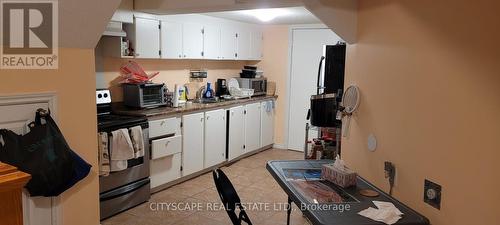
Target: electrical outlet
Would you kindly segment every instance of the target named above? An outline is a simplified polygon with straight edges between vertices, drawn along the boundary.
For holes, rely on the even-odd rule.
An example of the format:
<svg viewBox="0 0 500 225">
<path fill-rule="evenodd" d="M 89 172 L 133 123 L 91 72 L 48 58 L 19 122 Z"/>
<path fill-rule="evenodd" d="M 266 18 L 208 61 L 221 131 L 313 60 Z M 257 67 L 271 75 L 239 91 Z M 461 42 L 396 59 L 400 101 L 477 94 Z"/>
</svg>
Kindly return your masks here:
<svg viewBox="0 0 500 225">
<path fill-rule="evenodd" d="M 441 185 L 435 183 L 426 179 L 425 178 L 424 187 L 424 202 L 425 202 L 430 205 L 439 210 L 440 209 L 441 197 L 441 189 L 442 191 Z"/>
</svg>

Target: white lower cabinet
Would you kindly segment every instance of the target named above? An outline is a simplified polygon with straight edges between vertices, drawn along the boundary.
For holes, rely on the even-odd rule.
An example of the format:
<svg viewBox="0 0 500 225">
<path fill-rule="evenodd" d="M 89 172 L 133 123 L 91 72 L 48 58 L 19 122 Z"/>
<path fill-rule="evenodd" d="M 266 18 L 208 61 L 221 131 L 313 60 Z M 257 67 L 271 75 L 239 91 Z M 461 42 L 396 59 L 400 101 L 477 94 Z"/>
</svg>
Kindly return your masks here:
<svg viewBox="0 0 500 225">
<path fill-rule="evenodd" d="M 181 152 L 174 154 L 170 155 L 160 158 L 151 160 L 150 165 L 151 169 L 150 172 L 151 188 L 154 188 L 180 178 L 181 176 Z"/>
<path fill-rule="evenodd" d="M 151 187 L 154 188 L 180 178 L 203 170 L 222 163 L 227 159 L 232 160 L 238 157 L 274 143 L 274 118 L 275 114 L 273 100 L 269 100 L 225 109 L 220 109 L 185 115 L 180 118 L 173 118 L 150 121 L 151 155 Z M 229 151 L 226 156 L 226 146 Z"/>
<path fill-rule="evenodd" d="M 245 152 L 251 152 L 256 150 L 261 147 L 260 141 L 261 133 L 260 131 L 261 127 L 261 102 L 253 103 L 245 106 Z"/>
<path fill-rule="evenodd" d="M 154 188 L 180 178 L 181 176 L 181 167 L 182 137 L 180 133 L 180 118 L 174 118 L 162 119 L 149 121 L 149 136 L 151 140 L 151 151 L 150 170 L 151 188 Z M 169 136 L 171 137 L 160 138 L 164 136 Z"/>
<path fill-rule="evenodd" d="M 231 160 L 236 158 L 244 153 L 244 144 L 245 138 L 244 127 L 245 123 L 244 106 L 238 106 L 229 109 L 229 115 L 228 146 L 229 151 L 228 159 Z"/>
<path fill-rule="evenodd" d="M 202 170 L 204 167 L 204 112 L 186 115 L 182 116 L 183 125 L 182 127 L 183 139 L 182 162 L 182 176 L 189 175 Z"/>
<path fill-rule="evenodd" d="M 263 101 L 261 104 L 261 147 L 267 146 L 273 144 L 274 144 L 274 114 L 275 116 L 274 101 L 272 100 L 268 101 Z"/>
<path fill-rule="evenodd" d="M 207 168 L 216 165 L 225 161 L 226 157 L 225 153 L 226 151 L 226 110 L 222 109 L 217 110 L 209 111 L 205 113 L 205 126 L 204 161 L 204 167 Z"/>
</svg>

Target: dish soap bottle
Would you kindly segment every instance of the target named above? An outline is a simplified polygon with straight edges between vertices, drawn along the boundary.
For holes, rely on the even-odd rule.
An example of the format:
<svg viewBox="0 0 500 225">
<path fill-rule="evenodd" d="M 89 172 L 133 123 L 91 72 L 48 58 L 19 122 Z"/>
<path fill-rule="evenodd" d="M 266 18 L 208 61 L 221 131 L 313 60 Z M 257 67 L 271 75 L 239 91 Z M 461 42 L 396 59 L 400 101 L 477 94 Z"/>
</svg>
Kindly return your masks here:
<svg viewBox="0 0 500 225">
<path fill-rule="evenodd" d="M 205 93 L 203 94 L 203 98 L 213 98 L 214 96 L 214 92 L 212 88 L 211 87 L 211 83 L 209 82 L 207 82 L 207 87 Z"/>
</svg>

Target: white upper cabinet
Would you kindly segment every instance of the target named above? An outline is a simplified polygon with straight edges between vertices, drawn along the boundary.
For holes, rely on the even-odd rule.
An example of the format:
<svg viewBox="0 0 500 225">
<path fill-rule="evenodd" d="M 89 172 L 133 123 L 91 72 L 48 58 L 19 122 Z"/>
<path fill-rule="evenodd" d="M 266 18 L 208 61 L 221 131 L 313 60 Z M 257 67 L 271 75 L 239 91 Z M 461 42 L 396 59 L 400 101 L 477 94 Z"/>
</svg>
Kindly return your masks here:
<svg viewBox="0 0 500 225">
<path fill-rule="evenodd" d="M 219 26 L 211 25 L 205 25 L 204 28 L 203 46 L 204 56 L 205 59 L 220 59 L 221 37 L 220 28 Z"/>
<path fill-rule="evenodd" d="M 262 47 L 263 38 L 263 34 L 262 30 L 258 29 L 252 31 L 251 46 L 251 54 L 250 59 L 254 60 L 258 60 L 262 59 L 263 54 L 262 51 L 263 45 Z"/>
<path fill-rule="evenodd" d="M 183 23 L 183 57 L 191 59 L 203 59 L 203 25 L 195 23 Z"/>
<path fill-rule="evenodd" d="M 130 40 L 131 38 L 133 45 L 132 47 L 135 49 L 135 58 L 160 58 L 160 31 L 159 20 L 136 17 L 134 20 L 133 32 L 129 32 Z M 133 33 L 132 36 L 130 33 Z"/>
<path fill-rule="evenodd" d="M 176 59 L 198 59 L 221 60 L 260 60 L 262 57 L 262 31 L 258 26 L 229 20 L 199 15 L 182 15 L 160 16 L 144 13 L 122 10 L 117 10 L 112 19 L 111 25 L 116 25 L 119 35 L 126 36 L 122 38 L 115 38 L 103 37 L 99 43 L 105 45 L 103 52 L 104 55 L 116 57 L 122 57 Z M 131 46 L 134 50 L 134 56 L 125 55 L 124 47 L 126 38 L 130 40 Z M 125 32 L 121 32 L 119 25 L 122 25 Z M 133 15 L 133 23 L 130 21 Z"/>
<path fill-rule="evenodd" d="M 247 29 L 240 29 L 237 34 L 237 52 L 236 59 L 245 60 L 250 59 L 251 57 L 251 50 L 252 46 L 251 45 L 252 38 L 252 34 L 251 30 Z"/>
<path fill-rule="evenodd" d="M 237 49 L 237 34 L 236 30 L 232 28 L 227 26 L 223 26 L 222 28 L 221 26 L 221 36 L 220 59 L 228 60 L 232 59 L 236 59 Z"/>
<path fill-rule="evenodd" d="M 183 28 L 181 23 L 175 22 L 165 21 L 161 21 L 161 58 L 170 59 L 178 59 L 183 58 Z"/>
</svg>

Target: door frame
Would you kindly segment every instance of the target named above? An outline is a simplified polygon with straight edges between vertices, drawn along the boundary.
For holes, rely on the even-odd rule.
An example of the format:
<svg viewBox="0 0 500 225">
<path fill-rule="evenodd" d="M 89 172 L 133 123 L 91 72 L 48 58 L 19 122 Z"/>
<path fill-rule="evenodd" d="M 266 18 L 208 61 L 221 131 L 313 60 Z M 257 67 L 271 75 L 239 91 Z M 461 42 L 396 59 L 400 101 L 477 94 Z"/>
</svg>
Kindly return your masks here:
<svg viewBox="0 0 500 225">
<path fill-rule="evenodd" d="M 57 92 L 41 92 L 39 93 L 27 93 L 9 94 L 0 96 L 0 105 L 6 106 L 11 105 L 17 105 L 33 103 L 47 103 L 50 110 L 51 117 L 58 123 L 57 112 Z M 52 221 L 50 225 L 62 225 L 62 217 L 61 196 L 56 197 L 51 197 L 51 217 Z M 31 224 L 30 219 L 34 219 L 29 217 L 30 215 L 29 208 L 23 208 L 23 219 L 25 224 Z M 22 199 L 23 205 L 29 206 L 29 199 L 24 198 Z"/>
<path fill-rule="evenodd" d="M 322 24 L 304 24 L 300 25 L 293 25 L 289 26 L 288 43 L 288 56 L 286 84 L 285 103 L 285 107 L 286 111 L 285 116 L 284 131 L 286 132 L 284 136 L 284 141 L 283 146 L 274 146 L 278 148 L 288 149 L 289 143 L 289 131 L 288 133 L 289 126 L 290 108 L 291 104 L 290 99 L 291 84 L 292 66 L 293 44 L 293 32 L 296 30 L 324 29 L 330 29 L 326 25 Z M 305 130 L 305 123 L 304 128 Z"/>
</svg>

